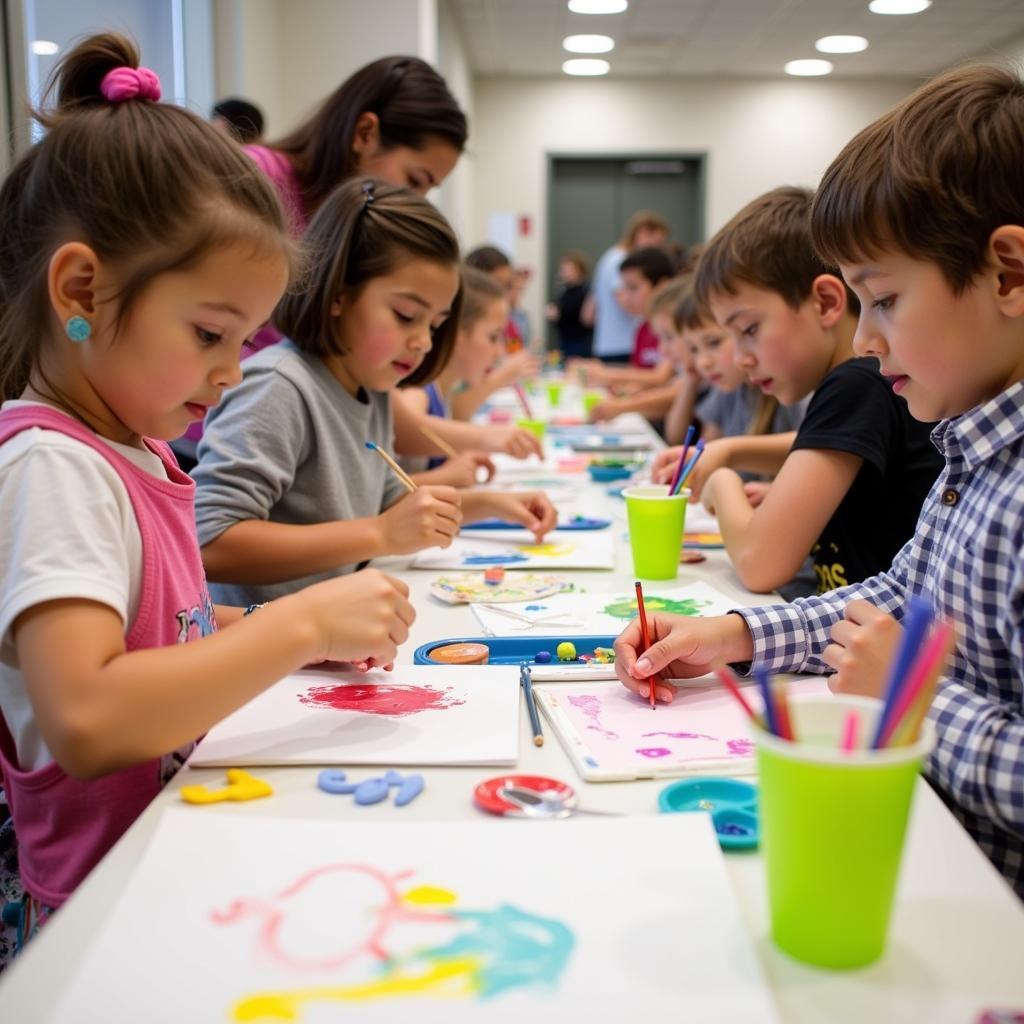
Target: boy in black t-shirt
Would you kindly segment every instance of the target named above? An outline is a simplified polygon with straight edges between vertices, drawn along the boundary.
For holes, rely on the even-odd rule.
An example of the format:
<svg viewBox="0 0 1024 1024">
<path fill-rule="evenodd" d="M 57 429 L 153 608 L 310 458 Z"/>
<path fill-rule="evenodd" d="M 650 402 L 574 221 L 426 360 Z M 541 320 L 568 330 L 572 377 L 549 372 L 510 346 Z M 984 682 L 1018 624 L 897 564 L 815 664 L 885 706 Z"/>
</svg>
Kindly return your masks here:
<svg viewBox="0 0 1024 1024">
<path fill-rule="evenodd" d="M 760 451 L 751 438 L 738 448 L 706 453 L 689 481 L 707 508 L 717 514 L 726 549 L 742 582 L 753 591 L 770 591 L 790 580 L 811 552 L 820 593 L 861 580 L 885 569 L 913 532 L 924 499 L 943 462 L 929 438 L 930 425 L 916 421 L 880 373 L 875 359 L 855 358 L 852 344 L 860 305 L 839 276 L 816 257 L 810 239 L 811 191 L 790 187 L 775 189 L 749 204 L 710 241 L 698 264 L 695 283 L 698 299 L 737 340 L 737 361 L 755 387 L 789 405 L 813 395 L 792 447 L 780 464 L 778 452 Z M 776 476 L 761 504 L 753 508 L 737 469 Z"/>
</svg>

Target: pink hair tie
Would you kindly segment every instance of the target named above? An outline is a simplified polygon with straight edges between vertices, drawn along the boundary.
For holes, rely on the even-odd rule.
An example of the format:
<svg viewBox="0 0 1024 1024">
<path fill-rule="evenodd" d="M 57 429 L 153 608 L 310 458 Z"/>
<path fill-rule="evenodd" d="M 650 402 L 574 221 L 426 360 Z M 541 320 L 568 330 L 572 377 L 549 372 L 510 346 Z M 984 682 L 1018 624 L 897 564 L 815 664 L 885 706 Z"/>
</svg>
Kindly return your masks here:
<svg viewBox="0 0 1024 1024">
<path fill-rule="evenodd" d="M 101 83 L 100 90 L 105 99 L 112 103 L 118 103 L 137 98 L 156 101 L 161 98 L 161 90 L 158 76 L 151 70 L 145 67 L 133 68 L 126 65 L 111 70 L 104 77 Z"/>
</svg>

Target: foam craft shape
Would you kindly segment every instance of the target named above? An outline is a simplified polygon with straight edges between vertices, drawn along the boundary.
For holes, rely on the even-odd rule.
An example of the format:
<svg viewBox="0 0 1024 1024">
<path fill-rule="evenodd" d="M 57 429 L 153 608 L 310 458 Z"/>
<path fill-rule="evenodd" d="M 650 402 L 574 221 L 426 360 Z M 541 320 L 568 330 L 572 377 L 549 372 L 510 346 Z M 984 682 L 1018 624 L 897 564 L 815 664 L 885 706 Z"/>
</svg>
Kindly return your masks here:
<svg viewBox="0 0 1024 1024">
<path fill-rule="evenodd" d="M 200 805 L 218 803 L 228 801 L 246 801 L 270 796 L 273 792 L 272 787 L 266 782 L 241 769 L 229 769 L 226 773 L 227 785 L 218 789 L 209 789 L 206 785 L 196 784 L 182 787 L 180 791 L 181 798 L 188 803 Z"/>
</svg>

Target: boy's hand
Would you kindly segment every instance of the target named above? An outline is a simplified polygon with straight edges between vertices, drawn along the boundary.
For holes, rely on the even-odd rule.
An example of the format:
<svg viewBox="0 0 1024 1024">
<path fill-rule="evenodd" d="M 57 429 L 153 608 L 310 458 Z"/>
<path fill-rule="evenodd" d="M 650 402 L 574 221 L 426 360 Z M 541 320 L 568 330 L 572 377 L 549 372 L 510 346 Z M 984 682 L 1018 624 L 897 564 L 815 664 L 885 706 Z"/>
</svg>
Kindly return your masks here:
<svg viewBox="0 0 1024 1024">
<path fill-rule="evenodd" d="M 302 603 L 302 614 L 318 633 L 319 661 L 361 662 L 370 665 L 388 665 L 395 659 L 398 647 L 407 639 L 409 627 L 415 619 L 415 611 L 408 599 L 408 587 L 404 582 L 371 568 L 312 585 L 293 596 Z"/>
<path fill-rule="evenodd" d="M 831 632 L 832 642 L 823 649 L 821 659 L 837 672 L 829 680 L 829 686 L 835 693 L 849 693 L 882 698 L 890 667 L 902 634 L 902 627 L 894 618 L 862 598 L 848 602 L 844 610 L 844 618 L 833 626 Z"/>
<path fill-rule="evenodd" d="M 719 662 L 749 661 L 753 656 L 753 642 L 744 619 L 740 616 L 731 614 L 708 618 L 693 618 L 657 612 L 648 616 L 651 647 L 644 652 L 639 619 L 632 620 L 614 643 L 616 674 L 623 685 L 645 699 L 649 696 L 650 677 L 692 678 L 707 674 Z M 667 703 L 673 701 L 675 690 L 659 680 L 655 692 L 656 699 Z"/>
<path fill-rule="evenodd" d="M 426 548 L 437 546 L 448 547 L 458 530 L 462 518 L 460 496 L 451 486 L 420 486 L 417 490 L 404 496 L 388 508 L 380 517 L 383 530 L 383 549 L 386 554 L 410 554 Z"/>
<path fill-rule="evenodd" d="M 443 464 L 432 470 L 427 470 L 424 480 L 457 488 L 468 488 L 476 485 L 478 467 L 486 468 L 488 481 L 493 478 L 495 466 L 488 456 L 479 452 L 467 451 L 448 458 Z"/>
<path fill-rule="evenodd" d="M 538 544 L 556 524 L 558 513 L 543 491 L 514 493 L 492 492 L 480 492 L 473 495 L 473 510 L 475 516 L 478 510 L 483 517 L 493 517 L 520 524 L 533 533 Z"/>
</svg>

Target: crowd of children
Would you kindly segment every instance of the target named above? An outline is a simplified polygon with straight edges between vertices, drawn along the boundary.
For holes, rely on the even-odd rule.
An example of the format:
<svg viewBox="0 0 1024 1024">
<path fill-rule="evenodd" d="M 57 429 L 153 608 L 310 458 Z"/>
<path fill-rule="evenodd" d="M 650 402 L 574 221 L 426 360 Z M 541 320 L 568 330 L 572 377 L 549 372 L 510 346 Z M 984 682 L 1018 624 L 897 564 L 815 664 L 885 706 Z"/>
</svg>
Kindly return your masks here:
<svg viewBox="0 0 1024 1024">
<path fill-rule="evenodd" d="M 463 520 L 498 516 L 545 536 L 556 516 L 546 494 L 472 489 L 489 452 L 539 453 L 529 431 L 468 421 L 491 392 L 540 370 L 513 316 L 516 276 L 508 258 L 488 246 L 463 263 L 453 229 L 422 194 L 453 167 L 466 134 L 451 104 L 425 139 L 373 112 L 355 120 L 346 157 L 326 166 L 317 140 L 367 93 L 343 87 L 305 129 L 254 155 L 184 109 L 160 102 L 159 82 L 125 38 L 110 33 L 81 42 L 59 64 L 41 139 L 20 159 L 0 190 L 0 767 L 9 819 L 0 824 L 0 900 L 18 909 L 0 932 L 0 966 L 62 904 L 180 765 L 197 736 L 285 674 L 316 660 L 389 666 L 416 616 L 404 583 L 366 565 L 372 558 L 450 544 Z M 754 200 L 713 237 L 693 274 L 677 276 L 658 218 L 640 219 L 615 257 L 624 312 L 634 318 L 632 367 L 578 363 L 579 375 L 620 392 L 595 409 L 598 419 L 634 408 L 661 422 L 670 442 L 699 427 L 707 446 L 687 485 L 717 517 L 732 565 L 750 590 L 782 587 L 812 557 L 819 595 L 708 619 L 651 614 L 652 646 L 632 622 L 617 641 L 617 672 L 626 687 L 668 702 L 674 691 L 653 676 L 700 676 L 716 663 L 831 673 L 834 689 L 876 694 L 909 597 L 920 594 L 957 627 L 955 657 L 931 709 L 939 740 L 927 769 L 931 782 L 1024 897 L 1024 180 L 1024 84 L 1011 72 L 972 66 L 943 74 L 854 138 L 829 168 L 817 192 L 783 187 Z M 585 259 L 576 255 L 556 319 L 586 324 Z M 433 459 L 406 487 L 365 444 Z M 192 478 L 181 471 L 166 442 L 205 419 Z M 361 82 L 399 84 L 424 73 L 413 60 L 388 59 Z M 274 344 L 241 364 L 243 346 L 272 323 Z M 671 447 L 655 459 L 653 474 L 666 478 L 679 456 Z"/>
</svg>

